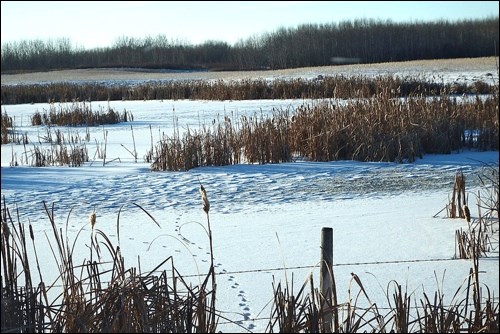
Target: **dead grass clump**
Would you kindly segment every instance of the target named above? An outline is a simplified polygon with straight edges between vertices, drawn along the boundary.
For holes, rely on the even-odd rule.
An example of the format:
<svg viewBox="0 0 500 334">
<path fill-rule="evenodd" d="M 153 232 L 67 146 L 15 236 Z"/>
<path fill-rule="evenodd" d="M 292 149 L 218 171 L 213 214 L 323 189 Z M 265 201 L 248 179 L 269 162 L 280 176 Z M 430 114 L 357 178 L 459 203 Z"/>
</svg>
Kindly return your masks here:
<svg viewBox="0 0 500 334">
<path fill-rule="evenodd" d="M 499 241 L 497 236 L 499 227 L 498 220 L 499 196 L 498 165 L 486 165 L 482 173 L 478 175 L 481 181 L 482 187 L 475 196 L 477 200 L 477 207 L 478 217 L 469 217 L 467 221 L 467 230 L 460 229 L 455 232 L 455 257 L 462 259 L 472 259 L 487 256 L 490 252 L 498 247 Z M 460 185 L 463 190 L 464 202 L 465 204 L 465 179 L 459 178 Z M 467 218 L 464 214 L 460 218 Z M 454 218 L 451 214 L 449 217 Z"/>
<path fill-rule="evenodd" d="M 452 196 L 451 200 L 448 206 L 448 217 L 453 218 L 457 218 L 457 210 L 458 212 L 458 218 L 465 218 L 465 211 L 463 208 L 467 205 L 466 201 L 465 182 L 465 178 L 462 171 L 459 171 L 455 176 L 453 189 Z"/>
<path fill-rule="evenodd" d="M 429 295 L 425 291 L 420 299 L 413 293 L 408 293 L 407 289 L 395 281 L 388 282 L 386 296 L 389 308 L 379 308 L 376 303 L 371 301 L 363 286 L 360 277 L 353 273 L 350 280 L 347 301 L 322 307 L 322 297 L 319 289 L 314 287 L 312 279 L 307 280 L 297 294 L 293 294 L 293 286 L 273 283 L 274 297 L 269 322 L 266 329 L 266 333 L 291 333 L 314 332 L 356 333 L 360 332 L 379 333 L 389 332 L 396 333 L 470 333 L 495 332 L 499 329 L 500 310 L 498 302 L 486 287 L 486 294 L 482 295 L 477 272 L 478 266 L 474 265 L 462 286 L 458 288 L 451 301 L 447 301 L 437 280 L 438 287 L 436 293 Z M 333 311 L 337 313 L 338 319 L 332 316 Z"/>
<path fill-rule="evenodd" d="M 82 264 L 74 263 L 74 253 L 75 245 L 87 225 L 82 226 L 74 241 L 70 241 L 66 232 L 59 228 L 54 215 L 54 207 L 48 207 L 44 202 L 44 208 L 52 229 L 52 237 L 49 241 L 59 275 L 54 282 L 44 281 L 44 273 L 40 268 L 36 251 L 36 239 L 30 224 L 30 235 L 35 255 L 29 253 L 24 225 L 20 222 L 14 222 L 3 197 L 2 220 L 2 313 L 1 322 L 2 332 L 57 332 L 67 333 L 110 332 L 114 333 L 135 332 L 173 333 L 216 332 L 217 318 L 215 307 L 215 280 L 211 288 L 207 286 L 210 278 L 214 279 L 213 267 L 202 284 L 195 286 L 185 280 L 175 267 L 173 257 L 168 257 L 149 273 L 142 273 L 135 268 L 126 269 L 119 245 L 115 246 L 105 233 L 94 227 L 90 235 L 89 259 L 84 260 Z M 30 264 L 33 255 L 38 265 L 34 271 Z M 34 284 L 36 272 L 40 280 L 38 285 Z M 168 267 L 170 263 L 170 269 L 157 271 L 161 267 Z M 116 224 L 119 237 L 119 217 Z M 158 224 L 142 207 L 136 205 L 145 212 Z M 44 257 L 45 264 L 50 259 Z M 70 219 L 68 214 L 67 225 Z"/>
<path fill-rule="evenodd" d="M 430 98 L 423 96 L 416 96 L 405 99 L 395 99 L 387 88 L 371 99 L 335 100 L 322 101 L 302 105 L 295 110 L 274 110 L 272 115 L 243 116 L 235 122 L 225 115 L 224 120 L 214 119 L 211 126 L 202 125 L 199 131 L 189 129 L 181 135 L 177 124 L 173 136 L 163 135 L 157 146 L 146 154 L 147 161 L 153 161 L 151 170 L 183 170 L 203 166 L 219 166 L 243 162 L 264 164 L 294 161 L 297 157 L 315 161 L 354 160 L 360 161 L 412 162 L 428 153 L 448 154 L 466 148 L 481 150 L 498 150 L 498 94 L 488 97 L 459 102 L 448 95 Z M 473 132 L 476 139 L 464 140 Z"/>
<path fill-rule="evenodd" d="M 72 167 L 79 167 L 89 161 L 89 156 L 87 144 L 90 140 L 90 132 L 87 126 L 83 137 L 78 130 L 68 130 L 67 133 L 56 127 L 50 125 L 45 127 L 45 133 L 38 136 L 38 144 L 33 143 L 32 149 L 24 143 L 24 151 L 18 160 L 17 154 L 12 154 L 11 166 L 27 165 L 35 167 L 56 166 L 66 165 Z M 103 128 L 103 141 L 99 142 L 95 138 L 96 148 L 94 159 L 102 159 L 104 167 L 108 163 L 118 160 L 121 161 L 119 157 L 106 161 L 107 136 L 108 131 Z M 134 142 L 134 147 L 132 151 L 122 145 L 126 150 L 130 152 L 135 159 L 137 159 L 137 153 L 135 145 L 135 140 L 132 126 L 131 125 L 132 134 L 132 138 Z M 128 115 L 123 117 L 128 118 L 132 116 Z M 129 114 L 124 111 L 124 115 Z"/>
<path fill-rule="evenodd" d="M 70 105 L 60 105 L 57 109 L 54 104 L 51 104 L 49 111 L 42 114 L 38 111 L 31 117 L 31 122 L 33 126 L 41 125 L 76 126 L 80 126 L 84 125 L 89 126 L 96 126 L 106 124 L 114 124 L 122 122 L 126 122 L 133 117 L 131 113 L 124 110 L 121 114 L 109 106 L 106 111 L 102 107 L 97 111 L 93 111 L 90 103 L 83 102 L 81 103 L 75 102 Z"/>
<path fill-rule="evenodd" d="M 9 128 L 12 128 L 13 125 L 12 118 L 8 116 L 7 112 L 3 112 L 1 116 L 1 143 L 4 144 L 11 142 L 11 140 L 9 137 Z"/>
<path fill-rule="evenodd" d="M 15 130 L 13 121 L 12 117 L 8 116 L 7 112 L 5 110 L 1 116 L 1 144 L 13 143 L 20 144 L 28 144 L 28 137 L 26 133 L 22 134 Z"/>
<path fill-rule="evenodd" d="M 240 163 L 242 145 L 230 118 L 226 115 L 223 122 L 214 120 L 211 127 L 204 125 L 198 130 L 187 129 L 181 136 L 176 120 L 174 133 L 170 136 L 163 133 L 162 137 L 155 147 L 146 153 L 145 159 L 152 161 L 151 169 L 155 171 L 161 171 L 168 170 L 172 171 L 187 170 L 198 167 L 207 166 L 222 166 Z"/>
<path fill-rule="evenodd" d="M 288 162 L 292 160 L 292 154 L 293 150 L 290 143 L 290 128 L 291 124 L 289 110 L 278 110 L 274 109 L 272 117 L 266 117 L 261 114 L 260 116 L 256 114 L 250 117 L 243 116 L 241 119 L 241 127 L 238 136 L 241 142 L 240 146 L 242 147 L 245 160 L 249 163 L 257 163 L 261 164 L 272 163 Z"/>
<path fill-rule="evenodd" d="M 53 144 L 48 147 L 34 145 L 22 155 L 21 163 L 16 162 L 12 165 L 16 166 L 25 164 L 34 167 L 60 166 L 79 167 L 89 161 L 88 150 L 85 144 L 79 145 L 69 145 L 69 147 L 64 144 Z"/>
</svg>

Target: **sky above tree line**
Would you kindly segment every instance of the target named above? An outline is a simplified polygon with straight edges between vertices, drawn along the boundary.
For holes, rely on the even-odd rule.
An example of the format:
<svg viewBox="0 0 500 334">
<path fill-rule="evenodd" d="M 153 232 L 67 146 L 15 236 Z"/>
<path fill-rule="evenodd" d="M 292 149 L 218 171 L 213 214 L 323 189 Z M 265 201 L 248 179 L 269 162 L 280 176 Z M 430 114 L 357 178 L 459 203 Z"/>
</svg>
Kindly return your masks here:
<svg viewBox="0 0 500 334">
<path fill-rule="evenodd" d="M 163 35 L 174 41 L 195 44 L 200 44 L 208 40 L 224 41 L 232 45 L 239 41 L 274 31 L 281 27 L 292 28 L 302 24 L 329 24 L 360 19 L 390 20 L 394 22 L 422 22 L 444 20 L 450 21 L 498 17 L 499 9 L 499 1 L 236 1 L 230 2 L 218 1 L 58 1 L 1 1 L 1 37 L 2 43 L 26 40 L 55 40 L 68 37 L 75 47 L 91 48 L 112 46 L 120 37 L 142 38 Z"/>
</svg>

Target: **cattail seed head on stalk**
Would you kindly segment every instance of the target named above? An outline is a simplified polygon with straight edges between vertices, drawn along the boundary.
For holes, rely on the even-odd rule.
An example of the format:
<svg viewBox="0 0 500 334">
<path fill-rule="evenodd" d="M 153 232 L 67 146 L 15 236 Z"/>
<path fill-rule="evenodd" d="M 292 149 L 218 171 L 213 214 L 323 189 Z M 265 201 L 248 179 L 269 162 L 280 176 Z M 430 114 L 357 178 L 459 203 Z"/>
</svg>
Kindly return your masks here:
<svg viewBox="0 0 500 334">
<path fill-rule="evenodd" d="M 5 235 L 5 238 L 8 239 L 10 235 L 10 229 L 7 223 L 6 222 L 2 222 L 1 229 L 2 236 L 3 235 Z"/>
<path fill-rule="evenodd" d="M 89 221 L 92 229 L 93 229 L 96 221 L 96 217 L 95 210 L 90 214 L 89 219 Z"/>
<path fill-rule="evenodd" d="M 30 238 L 34 241 L 34 235 L 31 223 L 29 225 Z"/>
<path fill-rule="evenodd" d="M 463 204 L 462 211 L 463 209 L 463 213 L 467 222 L 469 223 L 471 219 L 470 211 L 467 205 L 465 204 Z"/>
<path fill-rule="evenodd" d="M 203 206 L 203 210 L 208 214 L 210 208 L 210 204 L 208 200 L 205 188 L 200 183 L 200 189 L 199 191 L 201 195 L 202 199 Z"/>
</svg>

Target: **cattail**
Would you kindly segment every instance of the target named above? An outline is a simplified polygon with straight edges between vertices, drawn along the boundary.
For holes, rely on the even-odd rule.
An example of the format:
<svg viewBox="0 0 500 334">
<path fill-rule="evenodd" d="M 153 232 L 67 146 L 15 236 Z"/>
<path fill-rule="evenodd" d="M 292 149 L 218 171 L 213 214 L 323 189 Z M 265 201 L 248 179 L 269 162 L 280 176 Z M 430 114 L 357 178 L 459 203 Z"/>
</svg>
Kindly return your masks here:
<svg viewBox="0 0 500 334">
<path fill-rule="evenodd" d="M 210 204 L 208 200 L 205 188 L 200 183 L 200 191 L 199 189 L 202 198 L 203 208 L 204 211 L 208 214 L 210 208 Z"/>
<path fill-rule="evenodd" d="M 467 205 L 465 204 L 463 204 L 463 208 L 462 206 L 463 212 L 467 222 L 469 223 L 471 219 L 470 212 L 470 211 Z"/>
<path fill-rule="evenodd" d="M 92 229 L 93 229 L 96 221 L 96 217 L 95 210 L 90 214 L 89 219 L 89 221 Z"/>
<path fill-rule="evenodd" d="M 2 236 L 3 235 L 5 235 L 5 238 L 8 239 L 10 235 L 10 229 L 7 223 L 6 222 L 2 222 L 1 229 Z"/>
<path fill-rule="evenodd" d="M 30 237 L 32 240 L 33 242 L 34 240 L 34 235 L 33 231 L 32 226 L 30 223 L 29 226 Z"/>
</svg>

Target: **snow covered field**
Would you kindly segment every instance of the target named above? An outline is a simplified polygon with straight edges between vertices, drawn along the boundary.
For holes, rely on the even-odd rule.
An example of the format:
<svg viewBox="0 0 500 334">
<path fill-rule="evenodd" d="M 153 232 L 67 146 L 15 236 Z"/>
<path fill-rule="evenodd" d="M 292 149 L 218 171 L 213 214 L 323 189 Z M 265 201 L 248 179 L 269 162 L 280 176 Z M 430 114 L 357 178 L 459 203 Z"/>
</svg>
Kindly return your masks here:
<svg viewBox="0 0 500 334">
<path fill-rule="evenodd" d="M 135 84 L 148 81 L 197 80 L 225 80 L 266 79 L 270 80 L 298 78 L 311 79 L 320 76 L 333 76 L 340 75 L 349 77 L 358 75 L 370 77 L 388 75 L 396 75 L 402 77 L 408 77 L 440 82 L 455 82 L 461 84 L 470 84 L 479 80 L 490 84 L 498 82 L 498 57 L 474 58 L 426 60 L 386 63 L 344 65 L 313 67 L 267 71 L 226 71 L 220 72 L 200 71 L 141 70 L 126 68 L 96 69 L 81 69 L 1 75 L 1 85 L 11 85 L 41 83 L 66 82 L 90 82 L 126 84 Z"/>
<path fill-rule="evenodd" d="M 315 101 L 291 100 L 250 101 L 111 101 L 109 105 L 119 111 L 125 109 L 134 115 L 132 122 L 88 129 L 91 139 L 87 146 L 91 161 L 82 167 L 9 167 L 14 156 L 20 162 L 34 145 L 1 145 L 1 191 L 10 209 L 18 208 L 20 222 L 33 224 L 39 254 L 48 250 L 43 233 L 52 231 L 42 202 L 54 207 L 56 223 L 62 228 L 67 228 L 71 240 L 84 227 L 77 243 L 75 263 L 88 257 L 88 217 L 94 208 L 98 216 L 96 226 L 117 242 L 116 224 L 120 212 L 120 241 L 126 267 L 137 266 L 139 261 L 142 272 L 150 271 L 169 256 L 173 256 L 176 269 L 197 283 L 196 273 L 207 274 L 210 263 L 209 243 L 204 228 L 207 222 L 198 191 L 200 181 L 207 191 L 211 206 L 210 213 L 217 278 L 217 309 L 240 326 L 221 320 L 218 329 L 226 332 L 265 331 L 273 295 L 272 282 L 294 282 L 297 291 L 311 272 L 319 283 L 320 234 L 322 227 L 332 227 L 334 232 L 334 269 L 339 302 L 346 301 L 351 272 L 358 275 L 371 299 L 380 307 L 387 306 L 386 287 L 392 279 L 403 285 L 420 300 L 423 291 L 431 295 L 439 289 L 450 299 L 467 278 L 472 262 L 455 259 L 455 231 L 468 225 L 464 219 L 446 219 L 446 207 L 452 192 L 455 173 L 462 170 L 466 178 L 466 189 L 473 219 L 478 217 L 476 195 L 481 188 L 478 176 L 488 163 L 498 166 L 499 152 L 463 152 L 446 155 L 428 155 L 412 164 L 382 163 L 365 163 L 350 161 L 319 163 L 299 160 L 293 163 L 199 168 L 184 172 L 151 172 L 142 157 L 151 146 L 151 133 L 154 145 L 162 133 L 173 132 L 175 116 L 181 129 L 194 128 L 218 118 L 271 113 L 273 108 L 292 108 Z M 17 131 L 27 134 L 34 144 L 46 133 L 46 128 L 29 126 L 33 112 L 49 109 L 47 104 L 1 106 L 14 120 Z M 498 304 L 499 286 L 498 229 L 495 238 L 497 247 L 480 262 L 480 282 L 493 290 Z M 47 280 L 56 278 L 55 264 L 50 254 L 41 265 Z M 108 131 L 106 166 L 94 153 L 103 140 L 104 129 Z M 63 133 L 84 136 L 86 128 L 62 128 Z M 129 151 L 134 148 L 131 125 L 139 158 L 136 163 Z M 108 102 L 92 102 L 93 110 L 108 106 Z M 140 205 L 160 224 L 160 228 L 134 203 Z M 446 71 L 436 74 L 446 76 Z"/>
</svg>

